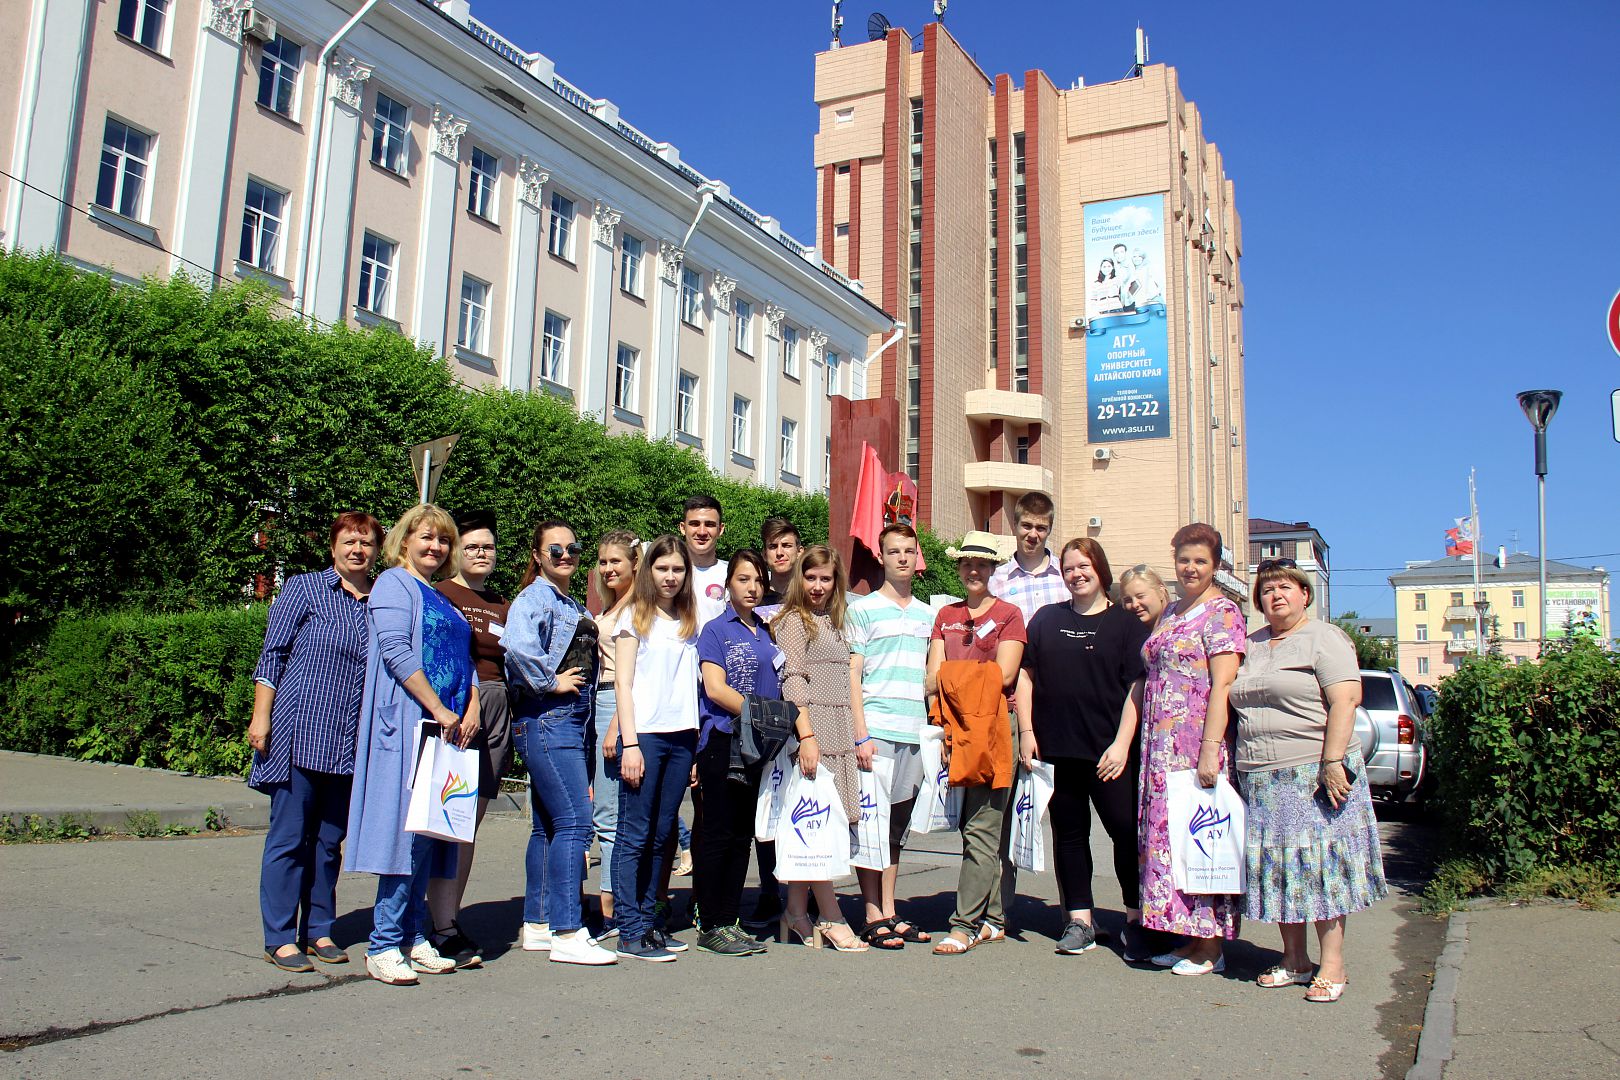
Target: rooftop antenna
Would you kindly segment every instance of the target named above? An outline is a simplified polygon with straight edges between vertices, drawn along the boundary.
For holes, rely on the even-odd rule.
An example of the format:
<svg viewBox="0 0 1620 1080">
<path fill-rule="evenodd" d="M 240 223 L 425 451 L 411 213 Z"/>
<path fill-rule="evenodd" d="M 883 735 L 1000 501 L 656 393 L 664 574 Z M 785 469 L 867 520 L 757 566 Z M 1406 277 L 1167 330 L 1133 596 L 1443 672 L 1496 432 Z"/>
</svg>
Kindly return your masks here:
<svg viewBox="0 0 1620 1080">
<path fill-rule="evenodd" d="M 877 41 L 884 40 L 891 27 L 889 20 L 881 13 L 873 12 L 867 21 L 868 41 Z"/>
<path fill-rule="evenodd" d="M 936 19 L 943 24 L 945 17 L 946 9 L 948 5 L 948 0 L 934 0 L 933 5 L 933 9 Z"/>
<path fill-rule="evenodd" d="M 832 6 L 831 25 L 832 38 L 831 49 L 840 49 L 840 35 L 844 20 L 840 12 L 842 0 L 833 0 Z"/>
<path fill-rule="evenodd" d="M 1149 39 L 1144 29 L 1139 24 L 1135 33 L 1135 62 L 1129 77 L 1135 78 L 1141 76 L 1143 69 L 1149 61 Z"/>
</svg>

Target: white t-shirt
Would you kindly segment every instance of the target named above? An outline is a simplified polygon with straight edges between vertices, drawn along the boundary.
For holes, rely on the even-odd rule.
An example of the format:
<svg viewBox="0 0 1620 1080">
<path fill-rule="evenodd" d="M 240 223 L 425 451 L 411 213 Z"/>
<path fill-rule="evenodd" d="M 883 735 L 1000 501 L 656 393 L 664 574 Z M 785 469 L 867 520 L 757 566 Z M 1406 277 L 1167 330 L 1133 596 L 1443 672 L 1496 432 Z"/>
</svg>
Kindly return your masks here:
<svg viewBox="0 0 1620 1080">
<path fill-rule="evenodd" d="M 707 568 L 693 567 L 693 586 L 698 608 L 699 629 L 724 612 L 727 606 L 726 582 L 728 574 L 728 561 L 718 559 L 715 564 Z"/>
<path fill-rule="evenodd" d="M 636 733 L 663 734 L 699 729 L 700 724 L 698 705 L 699 663 L 696 638 L 681 639 L 679 620 L 656 615 L 645 639 L 636 633 L 632 617 L 623 618 L 619 630 L 620 635 L 638 640 L 632 695 Z"/>
</svg>

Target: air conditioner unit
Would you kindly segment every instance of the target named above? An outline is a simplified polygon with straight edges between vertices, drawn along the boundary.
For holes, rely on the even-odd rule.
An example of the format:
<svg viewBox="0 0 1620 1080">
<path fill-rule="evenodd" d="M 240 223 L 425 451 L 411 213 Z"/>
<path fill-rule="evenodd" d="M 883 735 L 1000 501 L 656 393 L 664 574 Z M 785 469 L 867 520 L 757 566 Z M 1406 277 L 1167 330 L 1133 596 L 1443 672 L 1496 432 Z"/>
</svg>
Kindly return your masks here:
<svg viewBox="0 0 1620 1080">
<path fill-rule="evenodd" d="M 1099 516 L 1090 516 L 1087 522 L 1089 528 L 1097 529 L 1102 527 L 1103 523 L 1103 519 Z"/>
<path fill-rule="evenodd" d="M 1106 461 L 1111 459 L 1113 455 L 1112 449 L 1104 447 L 1099 447 L 1093 450 L 1093 459 L 1097 461 Z"/>
<path fill-rule="evenodd" d="M 277 25 L 274 19 L 263 13 L 256 10 L 249 10 L 245 16 L 243 24 L 243 33 L 245 37 L 250 37 L 265 41 L 272 41 L 277 35 Z"/>
<path fill-rule="evenodd" d="M 1218 429 L 1222 426 L 1220 417 L 1217 415 L 1212 415 L 1211 420 L 1211 425 L 1213 429 Z"/>
</svg>

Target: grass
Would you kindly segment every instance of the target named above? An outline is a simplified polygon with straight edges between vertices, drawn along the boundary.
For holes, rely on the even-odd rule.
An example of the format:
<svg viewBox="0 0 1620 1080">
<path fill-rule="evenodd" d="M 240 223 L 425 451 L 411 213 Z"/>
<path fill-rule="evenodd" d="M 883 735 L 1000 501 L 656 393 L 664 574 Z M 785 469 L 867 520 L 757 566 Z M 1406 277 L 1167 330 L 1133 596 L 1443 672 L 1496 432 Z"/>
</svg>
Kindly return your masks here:
<svg viewBox="0 0 1620 1080">
<path fill-rule="evenodd" d="M 98 832 L 89 821 L 69 812 L 58 818 L 48 818 L 35 814 L 16 816 L 8 815 L 0 816 L 0 844 L 46 843 L 63 842 L 89 839 Z"/>
<path fill-rule="evenodd" d="M 1502 881 L 1495 881 L 1470 859 L 1451 859 L 1439 865 L 1423 896 L 1421 910 L 1430 914 L 1445 915 L 1457 910 L 1474 896 L 1491 895 L 1510 902 L 1526 902 L 1548 899 L 1572 900 L 1585 908 L 1596 910 L 1615 910 L 1620 907 L 1620 878 L 1611 870 L 1592 864 L 1542 867 Z"/>
</svg>

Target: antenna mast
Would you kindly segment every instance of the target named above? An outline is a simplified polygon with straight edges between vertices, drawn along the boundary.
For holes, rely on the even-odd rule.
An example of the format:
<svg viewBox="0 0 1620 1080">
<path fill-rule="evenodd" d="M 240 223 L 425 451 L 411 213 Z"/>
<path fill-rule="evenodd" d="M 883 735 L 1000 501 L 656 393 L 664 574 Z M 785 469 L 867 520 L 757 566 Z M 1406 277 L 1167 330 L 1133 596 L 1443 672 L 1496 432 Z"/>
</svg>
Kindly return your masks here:
<svg viewBox="0 0 1620 1080">
<path fill-rule="evenodd" d="M 1145 66 L 1149 61 L 1149 39 L 1145 31 L 1139 24 L 1135 33 L 1135 61 L 1129 76 L 1133 78 L 1140 77 Z"/>
<path fill-rule="evenodd" d="M 832 39 L 830 48 L 835 50 L 841 47 L 840 34 L 844 21 L 840 11 L 842 0 L 833 0 L 832 4 L 831 27 Z"/>
<path fill-rule="evenodd" d="M 945 19 L 945 14 L 948 4 L 948 0 L 934 0 L 933 5 L 933 10 L 936 18 L 939 22 L 943 23 Z"/>
</svg>

